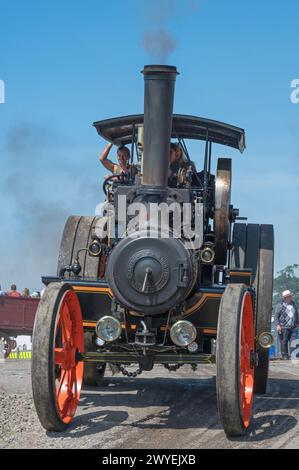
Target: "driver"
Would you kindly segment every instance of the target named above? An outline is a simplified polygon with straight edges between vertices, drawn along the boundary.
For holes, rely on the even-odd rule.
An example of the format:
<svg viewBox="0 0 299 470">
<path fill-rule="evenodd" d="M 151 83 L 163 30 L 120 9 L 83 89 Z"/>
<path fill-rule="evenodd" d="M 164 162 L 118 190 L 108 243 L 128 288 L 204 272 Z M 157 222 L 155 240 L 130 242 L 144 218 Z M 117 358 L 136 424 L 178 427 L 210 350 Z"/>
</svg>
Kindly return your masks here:
<svg viewBox="0 0 299 470">
<path fill-rule="evenodd" d="M 130 166 L 129 164 L 130 156 L 130 152 L 128 148 L 124 146 L 120 146 L 117 151 L 118 164 L 114 163 L 107 158 L 111 149 L 114 145 L 110 142 L 104 149 L 100 155 L 99 160 L 105 168 L 109 170 L 113 175 L 118 176 L 127 172 Z M 107 175 L 106 178 L 110 176 L 111 175 Z"/>
</svg>

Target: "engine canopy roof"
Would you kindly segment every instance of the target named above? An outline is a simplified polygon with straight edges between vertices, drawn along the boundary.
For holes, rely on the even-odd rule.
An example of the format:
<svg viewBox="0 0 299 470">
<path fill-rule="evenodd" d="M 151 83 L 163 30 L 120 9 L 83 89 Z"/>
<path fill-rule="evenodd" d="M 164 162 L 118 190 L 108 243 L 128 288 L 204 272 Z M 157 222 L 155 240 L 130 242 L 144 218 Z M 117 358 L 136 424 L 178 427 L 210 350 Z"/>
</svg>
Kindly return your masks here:
<svg viewBox="0 0 299 470">
<path fill-rule="evenodd" d="M 238 149 L 242 154 L 246 147 L 245 131 L 241 128 L 217 121 L 194 116 L 174 114 L 172 126 L 172 138 L 201 140 L 223 145 Z M 138 126 L 143 125 L 143 114 L 112 118 L 105 120 L 94 122 L 93 125 L 96 129 L 99 135 L 106 140 L 116 145 L 126 145 L 131 143 L 134 135 L 136 140 Z"/>
</svg>

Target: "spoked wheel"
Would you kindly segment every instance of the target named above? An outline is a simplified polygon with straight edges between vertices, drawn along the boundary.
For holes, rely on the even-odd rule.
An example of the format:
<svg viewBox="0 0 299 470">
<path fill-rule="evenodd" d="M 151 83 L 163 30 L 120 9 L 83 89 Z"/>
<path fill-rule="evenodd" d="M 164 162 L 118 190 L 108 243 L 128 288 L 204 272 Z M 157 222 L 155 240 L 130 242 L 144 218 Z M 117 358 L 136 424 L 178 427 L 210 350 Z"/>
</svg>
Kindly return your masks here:
<svg viewBox="0 0 299 470">
<path fill-rule="evenodd" d="M 9 337 L 5 334 L 0 332 L 0 339 L 4 349 L 1 352 L 0 358 L 3 354 L 5 360 L 6 359 L 7 359 L 14 348 L 12 342 Z"/>
<path fill-rule="evenodd" d="M 17 348 L 17 341 L 15 339 L 11 339 L 9 340 L 10 342 L 10 347 L 11 351 L 12 351 Z"/>
<path fill-rule="evenodd" d="M 53 283 L 47 287 L 38 307 L 35 320 L 32 345 L 32 386 L 34 403 L 41 424 L 47 431 L 63 431 L 73 419 L 78 405 L 83 377 L 83 362 L 78 362 L 78 352 L 84 352 L 84 339 L 81 310 L 79 301 L 71 286 L 63 283 Z"/>
<path fill-rule="evenodd" d="M 254 371 L 254 365 L 252 362 L 252 358 L 254 351 L 254 325 L 253 306 L 251 296 L 245 285 L 241 284 L 232 284 L 227 286 L 221 300 L 219 311 L 216 361 L 217 367 L 217 397 L 219 414 L 225 433 L 230 437 L 243 435 L 249 426 L 251 420 L 253 399 Z"/>
</svg>

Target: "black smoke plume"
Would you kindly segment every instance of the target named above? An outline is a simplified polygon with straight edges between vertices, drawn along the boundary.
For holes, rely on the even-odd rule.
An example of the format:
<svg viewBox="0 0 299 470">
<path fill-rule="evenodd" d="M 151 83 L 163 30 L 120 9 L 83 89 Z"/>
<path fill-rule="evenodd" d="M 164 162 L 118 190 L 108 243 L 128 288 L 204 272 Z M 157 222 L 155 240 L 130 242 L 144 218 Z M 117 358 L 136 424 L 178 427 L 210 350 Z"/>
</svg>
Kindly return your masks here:
<svg viewBox="0 0 299 470">
<path fill-rule="evenodd" d="M 87 195 L 79 189 L 82 185 L 89 189 L 93 184 L 86 165 L 78 163 L 74 157 L 72 145 L 62 136 L 46 127 L 30 125 L 23 125 L 12 129 L 8 134 L 4 145 L 0 148 L 1 156 L 1 172 L 0 176 L 1 194 L 1 200 L 0 215 L 2 232 L 0 238 L 0 283 L 5 290 L 9 289 L 11 283 L 16 283 L 19 290 L 27 286 L 31 290 L 39 290 L 42 286 L 40 279 L 41 275 L 55 274 L 59 247 L 64 224 L 68 216 L 81 211 L 84 204 L 84 198 L 91 196 L 88 190 Z M 93 214 L 93 204 L 87 206 Z"/>
<path fill-rule="evenodd" d="M 152 0 L 145 3 L 145 16 L 147 25 L 146 26 L 142 41 L 143 47 L 148 54 L 151 62 L 154 62 L 163 64 L 167 62 L 171 54 L 177 49 L 179 42 L 177 38 L 177 34 L 172 34 L 169 30 L 168 23 L 179 16 L 184 17 L 188 16 L 196 11 L 198 7 L 197 0 Z"/>
</svg>

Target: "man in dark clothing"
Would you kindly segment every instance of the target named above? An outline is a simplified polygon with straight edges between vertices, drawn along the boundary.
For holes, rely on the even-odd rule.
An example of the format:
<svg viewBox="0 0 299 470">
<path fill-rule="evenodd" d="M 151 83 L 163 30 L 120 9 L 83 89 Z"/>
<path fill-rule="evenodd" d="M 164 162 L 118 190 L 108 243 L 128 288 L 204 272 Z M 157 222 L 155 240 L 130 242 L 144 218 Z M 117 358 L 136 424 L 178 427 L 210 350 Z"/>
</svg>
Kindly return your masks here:
<svg viewBox="0 0 299 470">
<path fill-rule="evenodd" d="M 289 359 L 289 341 L 290 343 L 290 354 L 295 350 L 297 346 L 296 342 L 297 336 L 297 332 L 299 320 L 298 310 L 295 304 L 292 299 L 291 291 L 287 290 L 282 293 L 282 300 L 277 306 L 275 314 L 275 323 L 276 329 L 278 333 L 281 346 L 282 357 L 284 360 Z"/>
</svg>

